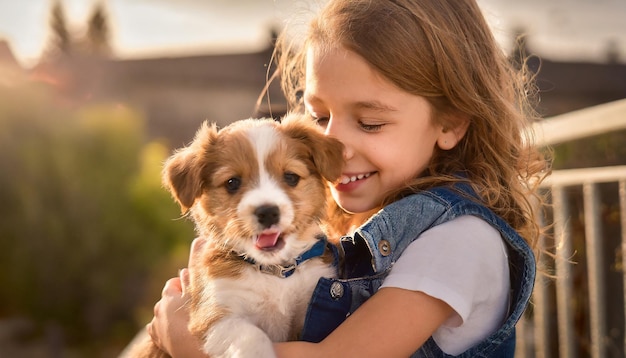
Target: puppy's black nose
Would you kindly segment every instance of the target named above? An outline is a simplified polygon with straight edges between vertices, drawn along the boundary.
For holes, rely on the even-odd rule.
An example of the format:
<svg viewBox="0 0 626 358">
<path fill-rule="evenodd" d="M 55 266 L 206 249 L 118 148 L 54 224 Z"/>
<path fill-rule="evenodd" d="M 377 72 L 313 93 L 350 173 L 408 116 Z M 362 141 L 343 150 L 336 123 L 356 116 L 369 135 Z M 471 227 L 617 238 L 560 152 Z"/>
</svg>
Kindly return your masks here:
<svg viewBox="0 0 626 358">
<path fill-rule="evenodd" d="M 274 205 L 263 205 L 255 209 L 254 213 L 257 217 L 258 221 L 264 228 L 268 228 L 275 224 L 279 222 L 280 216 L 280 212 L 278 206 Z"/>
</svg>

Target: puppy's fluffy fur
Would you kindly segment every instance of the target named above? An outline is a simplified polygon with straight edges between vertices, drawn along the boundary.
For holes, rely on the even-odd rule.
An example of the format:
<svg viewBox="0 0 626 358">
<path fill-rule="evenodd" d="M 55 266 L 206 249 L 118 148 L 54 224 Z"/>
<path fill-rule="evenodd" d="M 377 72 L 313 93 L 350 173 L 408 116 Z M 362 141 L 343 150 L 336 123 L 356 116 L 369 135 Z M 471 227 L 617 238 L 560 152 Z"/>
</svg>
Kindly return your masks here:
<svg viewBox="0 0 626 358">
<path fill-rule="evenodd" d="M 296 339 L 302 327 L 309 300 L 319 277 L 333 277 L 335 272 L 331 265 L 332 255 L 328 252 L 300 263 L 291 271 L 298 257 L 312 248 L 320 240 L 320 224 L 326 213 L 326 181 L 334 181 L 339 177 L 343 161 L 341 142 L 324 135 L 309 119 L 291 113 L 279 123 L 269 119 L 250 119 L 235 122 L 221 130 L 204 123 L 191 145 L 176 152 L 166 163 L 164 170 L 164 183 L 185 212 L 189 212 L 195 223 L 199 236 L 209 240 L 202 250 L 202 257 L 191 270 L 191 282 L 186 294 L 189 299 L 190 331 L 201 339 L 203 350 L 212 357 L 274 357 L 272 342 Z M 160 356 L 165 354 L 147 341 L 133 356 Z M 294 273 L 286 278 L 279 275 L 286 270 Z"/>
</svg>

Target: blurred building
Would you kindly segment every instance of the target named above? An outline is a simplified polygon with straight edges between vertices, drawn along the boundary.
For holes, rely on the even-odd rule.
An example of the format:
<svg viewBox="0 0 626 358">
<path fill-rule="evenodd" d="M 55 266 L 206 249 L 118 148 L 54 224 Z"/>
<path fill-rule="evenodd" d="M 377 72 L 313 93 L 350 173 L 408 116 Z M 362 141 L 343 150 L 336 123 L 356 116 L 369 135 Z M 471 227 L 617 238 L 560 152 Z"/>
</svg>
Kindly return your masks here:
<svg viewBox="0 0 626 358">
<path fill-rule="evenodd" d="M 80 57 L 57 63 L 41 64 L 33 69 L 34 78 L 53 78 L 57 86 L 67 95 L 83 101 L 104 100 L 127 103 L 143 111 L 147 117 L 149 136 L 167 138 L 175 148 L 189 142 L 201 122 L 205 120 L 216 122 L 222 126 L 238 119 L 261 115 L 280 115 L 287 107 L 276 82 L 270 88 L 270 105 L 265 97 L 259 114 L 255 106 L 270 74 L 267 67 L 271 65 L 272 47 L 269 42 L 265 50 L 252 53 L 169 57 L 126 60 Z M 528 65 L 538 74 L 536 80 L 540 91 L 538 109 L 542 116 L 551 116 L 619 99 L 626 98 L 626 64 L 607 59 L 607 63 L 558 62 L 534 58 Z"/>
<path fill-rule="evenodd" d="M 268 46 L 266 50 L 253 53 L 214 55 L 111 61 L 107 67 L 108 76 L 105 95 L 121 101 L 126 101 L 142 107 L 150 121 L 150 130 L 154 135 L 169 136 L 176 134 L 173 145 L 180 145 L 190 140 L 201 122 L 207 120 L 223 126 L 233 121 L 250 117 L 270 114 L 266 99 L 257 112 L 256 103 L 270 75 L 268 69 L 271 60 L 272 48 Z M 277 116 L 285 112 L 285 103 L 277 83 L 271 87 L 270 96 L 273 110 Z"/>
<path fill-rule="evenodd" d="M 556 62 L 547 60 L 535 61 L 533 68 L 537 74 L 536 82 L 539 89 L 540 102 L 537 108 L 543 116 L 552 116 L 604 103 L 626 98 L 626 64 L 613 62 L 601 63 L 567 62 Z"/>
</svg>

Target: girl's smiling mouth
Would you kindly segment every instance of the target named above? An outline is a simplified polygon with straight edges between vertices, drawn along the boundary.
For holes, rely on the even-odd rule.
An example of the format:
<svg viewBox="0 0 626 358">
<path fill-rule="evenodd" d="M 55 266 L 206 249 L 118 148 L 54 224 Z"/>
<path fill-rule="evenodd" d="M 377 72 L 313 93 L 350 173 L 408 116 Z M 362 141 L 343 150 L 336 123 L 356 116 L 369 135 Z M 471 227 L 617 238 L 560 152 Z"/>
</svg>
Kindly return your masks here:
<svg viewBox="0 0 626 358">
<path fill-rule="evenodd" d="M 375 173 L 376 172 L 368 172 L 370 173 L 365 173 L 354 175 L 345 175 L 345 174 L 341 176 L 338 182 L 338 184 L 342 184 L 343 185 L 351 183 L 349 182 L 354 182 L 368 177 Z"/>
<path fill-rule="evenodd" d="M 363 173 L 359 174 L 352 174 L 348 175 L 344 173 L 335 184 L 335 188 L 337 191 L 344 192 L 352 191 L 361 185 L 365 181 L 363 180 L 367 179 L 378 172 L 374 171 L 374 172 Z"/>
</svg>

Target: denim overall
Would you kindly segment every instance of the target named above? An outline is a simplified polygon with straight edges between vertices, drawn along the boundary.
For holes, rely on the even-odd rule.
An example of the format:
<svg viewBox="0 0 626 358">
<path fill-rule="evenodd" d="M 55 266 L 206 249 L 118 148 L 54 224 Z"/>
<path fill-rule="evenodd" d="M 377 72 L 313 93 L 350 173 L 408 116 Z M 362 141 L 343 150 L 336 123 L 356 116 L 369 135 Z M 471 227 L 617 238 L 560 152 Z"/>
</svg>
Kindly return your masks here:
<svg viewBox="0 0 626 358">
<path fill-rule="evenodd" d="M 309 305 L 301 340 L 313 342 L 321 341 L 373 294 L 379 289 L 384 279 L 405 248 L 425 231 L 435 226 L 463 215 L 473 215 L 485 220 L 500 232 L 508 247 L 511 289 L 511 301 L 507 317 L 499 329 L 477 345 L 462 353 L 457 357 L 513 357 L 515 348 L 515 325 L 521 316 L 531 296 L 536 270 L 534 254 L 525 241 L 502 219 L 470 197 L 472 192 L 467 185 L 457 185 L 455 190 L 444 187 L 437 187 L 421 193 L 408 196 L 385 207 L 355 232 L 353 237 L 342 237 L 341 243 L 345 256 L 345 264 L 340 275 L 341 279 L 320 278 Z M 412 357 L 453 357 L 442 351 L 431 337 Z"/>
</svg>

